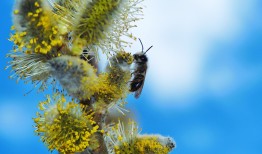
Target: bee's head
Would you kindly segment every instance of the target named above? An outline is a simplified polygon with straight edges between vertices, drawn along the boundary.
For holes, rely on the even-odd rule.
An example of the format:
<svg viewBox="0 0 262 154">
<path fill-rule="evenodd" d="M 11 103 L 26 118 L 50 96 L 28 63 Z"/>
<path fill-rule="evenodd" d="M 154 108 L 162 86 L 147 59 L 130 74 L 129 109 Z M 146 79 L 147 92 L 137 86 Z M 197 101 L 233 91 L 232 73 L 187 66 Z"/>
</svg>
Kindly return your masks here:
<svg viewBox="0 0 262 154">
<path fill-rule="evenodd" d="M 148 59 L 146 55 L 147 51 L 148 51 L 154 46 L 149 47 L 145 52 L 144 49 L 144 48 L 141 40 L 139 39 L 140 42 L 142 47 L 142 51 L 135 54 L 133 56 L 135 63 L 147 63 Z"/>
<path fill-rule="evenodd" d="M 137 53 L 133 55 L 135 62 L 140 63 L 146 63 L 148 60 L 147 56 L 143 53 Z"/>
</svg>

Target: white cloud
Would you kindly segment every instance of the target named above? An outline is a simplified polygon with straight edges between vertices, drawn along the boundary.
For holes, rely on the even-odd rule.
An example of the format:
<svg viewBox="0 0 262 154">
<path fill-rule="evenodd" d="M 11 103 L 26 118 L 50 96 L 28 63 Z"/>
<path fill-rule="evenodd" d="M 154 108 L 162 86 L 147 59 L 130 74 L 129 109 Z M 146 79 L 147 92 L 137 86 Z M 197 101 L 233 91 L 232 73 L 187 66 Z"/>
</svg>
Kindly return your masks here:
<svg viewBox="0 0 262 154">
<path fill-rule="evenodd" d="M 176 45 L 176 50 L 173 46 L 174 52 L 168 52 L 165 54 L 160 54 L 156 51 L 162 52 L 160 47 L 156 47 L 153 49 L 157 52 L 152 51 L 150 54 L 150 66 L 147 76 L 148 74 L 147 78 L 152 82 L 151 85 L 157 87 L 162 90 L 164 90 L 165 94 L 172 95 L 183 96 L 194 91 L 197 86 L 200 76 L 201 75 L 199 71 L 201 68 L 203 57 L 201 50 L 201 47 L 193 49 L 189 46 L 180 45 Z M 174 91 L 179 91 L 179 93 L 174 93 Z M 164 51 L 169 50 L 166 48 L 164 48 Z M 179 52 L 182 50 L 184 52 Z"/>
<path fill-rule="evenodd" d="M 241 24 L 242 20 L 240 10 L 245 13 L 246 5 L 254 1 L 241 2 L 234 0 L 176 0 L 172 1 L 166 0 L 163 1 L 151 0 L 146 2 L 145 19 L 138 24 L 140 26 L 134 32 L 144 40 L 144 46 L 150 46 L 152 43 L 155 47 L 148 53 L 150 66 L 147 77 L 148 82 L 156 95 L 153 96 L 162 98 L 171 97 L 180 100 L 195 95 L 200 91 L 205 77 L 203 74 L 203 67 L 211 46 L 216 40 L 225 41 L 231 41 L 237 38 L 242 29 Z M 136 48 L 140 51 L 139 43 L 136 43 Z"/>
</svg>

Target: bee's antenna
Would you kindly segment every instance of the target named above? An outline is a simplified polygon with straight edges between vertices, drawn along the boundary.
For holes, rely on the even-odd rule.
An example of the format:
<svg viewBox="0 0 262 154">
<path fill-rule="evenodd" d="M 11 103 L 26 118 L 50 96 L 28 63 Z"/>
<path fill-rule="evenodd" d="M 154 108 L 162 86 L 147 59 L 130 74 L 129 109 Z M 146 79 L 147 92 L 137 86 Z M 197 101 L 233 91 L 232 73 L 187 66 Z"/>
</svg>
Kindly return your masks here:
<svg viewBox="0 0 262 154">
<path fill-rule="evenodd" d="M 150 50 L 153 46 L 149 47 L 144 53 L 145 56 L 146 52 Z"/>
<path fill-rule="evenodd" d="M 142 48 L 142 54 L 144 50 L 143 45 L 143 44 L 140 38 L 138 38 L 141 44 Z"/>
</svg>

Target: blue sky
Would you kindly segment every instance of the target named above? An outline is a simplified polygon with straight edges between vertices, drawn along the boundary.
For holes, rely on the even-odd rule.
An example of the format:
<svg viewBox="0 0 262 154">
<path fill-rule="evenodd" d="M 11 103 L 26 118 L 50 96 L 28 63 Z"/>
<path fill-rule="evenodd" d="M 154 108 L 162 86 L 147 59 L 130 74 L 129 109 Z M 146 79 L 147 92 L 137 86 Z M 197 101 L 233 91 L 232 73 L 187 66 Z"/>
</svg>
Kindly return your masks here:
<svg viewBox="0 0 262 154">
<path fill-rule="evenodd" d="M 144 88 L 141 97 L 137 101 L 132 95 L 128 98 L 129 106 L 136 114 L 139 123 L 145 134 L 157 133 L 172 136 L 177 143 L 177 147 L 171 154 L 236 154 L 259 154 L 262 146 L 262 125 L 261 121 L 262 113 L 262 42 L 261 2 L 257 0 L 170 0 L 146 0 L 145 20 L 138 22 L 138 28 L 132 31 L 142 39 L 145 47 L 154 46 L 147 54 L 149 58 L 149 67 Z M 33 123 L 32 118 L 37 110 L 37 102 L 44 99 L 44 94 L 34 91 L 25 97 L 24 94 L 32 89 L 32 85 L 7 79 L 11 72 L 3 70 L 8 60 L 4 57 L 12 47 L 11 43 L 7 41 L 11 24 L 11 10 L 13 1 L 4 0 L 0 6 L 1 14 L 0 44 L 1 48 L 0 56 L 3 58 L 0 62 L 1 69 L 0 110 L 0 153 L 12 154 L 17 153 L 35 153 L 48 154 L 47 149 L 33 132 Z M 141 50 L 139 42 L 135 42 L 131 50 L 135 52 Z"/>
</svg>

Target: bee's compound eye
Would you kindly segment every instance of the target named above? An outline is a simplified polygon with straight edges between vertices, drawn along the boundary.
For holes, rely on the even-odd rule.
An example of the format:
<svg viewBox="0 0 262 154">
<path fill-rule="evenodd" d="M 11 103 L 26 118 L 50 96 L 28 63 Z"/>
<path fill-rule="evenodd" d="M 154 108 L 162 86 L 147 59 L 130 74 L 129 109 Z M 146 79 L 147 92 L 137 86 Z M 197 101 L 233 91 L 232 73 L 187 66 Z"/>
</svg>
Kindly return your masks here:
<svg viewBox="0 0 262 154">
<path fill-rule="evenodd" d="M 141 61 L 146 62 L 147 62 L 147 57 L 144 55 L 143 55 L 139 57 Z"/>
</svg>

